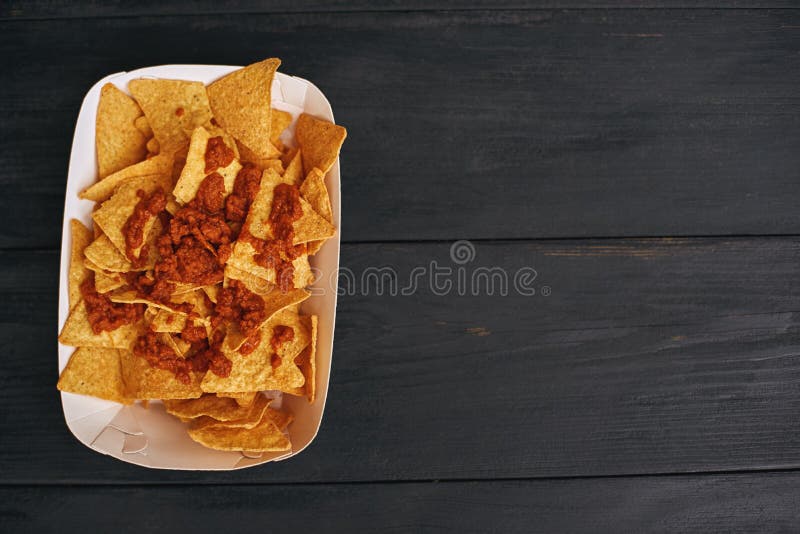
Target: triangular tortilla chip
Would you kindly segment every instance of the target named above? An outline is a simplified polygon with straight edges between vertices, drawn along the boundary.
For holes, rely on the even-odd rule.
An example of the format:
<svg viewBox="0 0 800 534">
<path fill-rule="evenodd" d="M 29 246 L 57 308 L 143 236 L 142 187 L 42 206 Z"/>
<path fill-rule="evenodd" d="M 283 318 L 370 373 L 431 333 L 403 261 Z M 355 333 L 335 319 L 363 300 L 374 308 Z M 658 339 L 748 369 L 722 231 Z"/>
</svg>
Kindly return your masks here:
<svg viewBox="0 0 800 534">
<path fill-rule="evenodd" d="M 116 348 L 124 349 L 132 346 L 143 327 L 141 320 L 135 323 L 123 325 L 112 331 L 102 331 L 98 334 L 93 333 L 85 303 L 82 299 L 71 311 L 61 332 L 58 339 L 62 344 L 74 346 Z"/>
<path fill-rule="evenodd" d="M 193 440 L 209 448 L 227 451 L 250 451 L 255 452 L 286 451 L 291 450 L 291 444 L 289 440 L 278 427 L 269 417 L 265 417 L 259 424 L 251 429 L 244 428 L 213 426 L 189 430 L 188 433 Z"/>
<path fill-rule="evenodd" d="M 294 417 L 291 413 L 279 411 L 271 408 L 268 408 L 265 414 L 265 416 L 271 420 L 280 430 L 284 431 L 293 421 Z"/>
<path fill-rule="evenodd" d="M 345 128 L 327 121 L 315 118 L 303 112 L 298 119 L 295 129 L 295 135 L 302 154 L 304 169 L 311 169 L 316 167 L 326 174 L 334 164 L 339 154 L 340 149 L 347 135 Z"/>
<path fill-rule="evenodd" d="M 95 271 L 95 288 L 98 293 L 104 294 L 119 288 L 127 284 L 125 279 L 120 273 L 109 273 L 103 270 Z"/>
<path fill-rule="evenodd" d="M 179 381 L 172 372 L 151 367 L 144 358 L 134 355 L 131 350 L 121 351 L 120 358 L 123 378 L 128 396 L 138 399 L 187 399 L 201 397 L 202 391 L 199 386 L 204 374 L 194 372 L 190 373 L 190 384 L 185 384 Z"/>
<path fill-rule="evenodd" d="M 172 400 L 164 403 L 167 412 L 177 417 L 193 419 L 203 416 L 207 416 L 219 421 L 227 421 L 238 420 L 246 417 L 251 414 L 253 407 L 249 406 L 245 407 L 240 406 L 234 399 L 207 394 L 198 398 L 183 400 Z"/>
<path fill-rule="evenodd" d="M 246 272 L 253 276 L 260 278 L 269 283 L 274 285 L 277 281 L 277 276 L 275 268 L 266 268 L 256 263 L 254 259 L 256 252 L 250 243 L 243 241 L 237 241 L 234 245 L 233 252 L 230 257 L 227 265 L 234 267 L 240 271 Z M 306 254 L 302 255 L 292 261 L 292 265 L 294 270 L 293 277 L 293 288 L 303 288 L 314 283 L 315 278 Z"/>
<path fill-rule="evenodd" d="M 148 139 L 153 138 L 153 132 L 147 119 L 143 114 L 134 121 L 134 126 Z"/>
<path fill-rule="evenodd" d="M 327 222 L 333 223 L 332 208 L 329 195 L 324 180 L 324 175 L 319 169 L 315 168 L 310 171 L 300 187 L 300 194 L 307 200 L 314 210 L 322 216 Z M 307 248 L 309 255 L 316 254 L 324 243 L 324 240 L 316 240 L 318 241 L 309 242 Z"/>
<path fill-rule="evenodd" d="M 242 356 L 238 351 L 223 351 L 232 364 L 230 376 L 223 378 L 208 372 L 201 385 L 205 392 L 264 390 L 289 390 L 303 385 L 305 380 L 301 371 L 294 363 L 294 359 L 310 342 L 311 333 L 294 313 L 282 311 L 272 317 L 261 330 L 262 341 L 254 351 L 246 356 Z M 275 325 L 291 326 L 294 330 L 294 339 L 282 345 L 277 355 L 280 359 L 278 367 L 273 367 L 273 353 L 270 342 Z"/>
<path fill-rule="evenodd" d="M 126 404 L 132 403 L 133 399 L 127 396 L 122 378 L 119 350 L 113 349 L 86 347 L 81 347 L 74 352 L 61 374 L 57 386 L 60 391 L 92 396 L 103 399 Z"/>
<path fill-rule="evenodd" d="M 246 225 L 253 236 L 260 239 L 273 239 L 273 233 L 269 222 L 269 218 L 272 208 L 274 190 L 277 185 L 284 182 L 282 177 L 274 171 L 266 170 L 263 175 L 260 188 L 250 208 L 246 221 Z M 293 244 L 298 244 L 330 237 L 335 234 L 335 229 L 332 224 L 324 219 L 321 215 L 317 213 L 307 201 L 301 197 L 300 201 L 303 213 L 301 217 L 293 223 L 294 236 Z"/>
<path fill-rule="evenodd" d="M 316 350 L 318 326 L 318 320 L 317 316 L 312 316 L 306 317 L 301 317 L 311 331 L 311 340 L 308 346 L 294 359 L 295 363 L 300 369 L 305 378 L 305 382 L 303 386 L 286 392 L 288 393 L 300 396 L 305 395 L 308 399 L 309 403 L 313 403 L 316 397 Z"/>
<path fill-rule="evenodd" d="M 209 123 L 212 115 L 205 86 L 200 82 L 160 79 L 137 79 L 129 81 L 128 88 L 144 112 L 158 142 L 160 153 L 172 154 L 188 146 L 189 134 L 197 127 Z"/>
<path fill-rule="evenodd" d="M 294 156 L 286 167 L 286 169 L 283 174 L 283 182 L 298 186 L 303 180 L 303 167 L 301 151 L 297 150 Z"/>
<path fill-rule="evenodd" d="M 150 252 L 147 263 L 138 269 L 134 269 L 132 265 L 127 259 L 108 238 L 104 233 L 97 238 L 83 251 L 88 261 L 84 263 L 90 270 L 99 269 L 111 272 L 128 272 L 134 270 L 145 270 L 150 269 L 154 266 L 157 256 L 157 250 L 151 244 L 156 239 L 151 229 L 151 233 L 148 237 L 148 243 L 151 243 Z"/>
<path fill-rule="evenodd" d="M 108 201 L 103 203 L 92 215 L 94 222 L 102 228 L 103 232 L 119 251 L 128 259 L 126 253 L 126 242 L 123 227 L 132 214 L 139 200 L 138 191 L 142 190 L 146 193 L 151 193 L 156 189 L 162 187 L 162 183 L 155 180 L 142 180 L 135 183 L 127 183 L 119 187 Z M 149 218 L 144 227 L 144 236 L 150 236 L 154 225 L 161 226 L 159 219 L 155 216 Z M 143 246 L 147 243 L 147 239 L 143 239 L 142 245 L 133 252 L 138 256 Z"/>
<path fill-rule="evenodd" d="M 171 156 L 161 154 L 120 170 L 110 175 L 86 189 L 79 194 L 80 198 L 99 202 L 103 202 L 112 196 L 115 189 L 121 185 L 141 179 L 148 181 L 159 181 L 166 192 L 172 189 L 172 181 L 170 175 L 173 163 Z"/>
<path fill-rule="evenodd" d="M 101 89 L 96 118 L 96 146 L 99 178 L 102 179 L 115 172 L 143 160 L 146 155 L 146 137 L 135 127 L 135 121 L 142 115 L 142 111 L 134 100 L 111 83 L 106 83 Z"/>
<path fill-rule="evenodd" d="M 196 430 L 213 426 L 222 426 L 230 428 L 244 428 L 249 429 L 254 427 L 260 423 L 267 413 L 268 406 L 273 400 L 259 394 L 254 394 L 254 402 L 244 407 L 250 411 L 242 418 L 221 421 L 209 415 L 204 415 L 193 419 L 191 428 Z"/>
<path fill-rule="evenodd" d="M 270 141 L 271 117 L 271 85 L 275 72 L 280 64 L 280 59 L 270 58 L 235 71 L 209 85 L 207 89 L 210 104 L 216 121 L 259 158 L 268 158 L 277 156 L 277 152 Z"/>
<path fill-rule="evenodd" d="M 291 113 L 273 108 L 271 111 L 271 122 L 270 139 L 274 146 L 280 143 L 280 137 L 282 133 L 292 122 L 292 117 Z"/>
<path fill-rule="evenodd" d="M 260 279 L 246 275 L 242 281 L 248 290 L 259 295 L 264 301 L 264 321 L 261 326 L 265 325 L 274 315 L 287 307 L 305 301 L 311 293 L 303 289 L 295 289 L 282 293 L 272 284 L 265 288 L 265 284 L 261 283 Z M 226 335 L 224 343 L 224 348 L 231 351 L 235 351 L 239 349 L 247 338 L 236 325 L 231 325 Z M 225 273 L 236 271 L 237 275 L 242 273 L 237 268 L 228 266 Z"/>
<path fill-rule="evenodd" d="M 191 201 L 195 196 L 201 184 L 209 173 L 205 173 L 205 152 L 211 135 L 204 127 L 197 127 L 192 134 L 191 140 L 184 167 L 176 184 L 173 193 L 178 201 L 185 204 Z M 213 171 L 222 176 L 225 184 L 226 196 L 232 192 L 235 180 L 241 165 L 235 157 L 230 164 L 223 168 L 219 168 Z M 235 143 L 231 143 L 229 147 L 236 151 Z"/>
<path fill-rule="evenodd" d="M 71 309 L 81 299 L 80 286 L 89 274 L 89 270 L 83 265 L 83 253 L 85 249 L 93 240 L 93 235 L 92 231 L 75 218 L 70 221 L 71 248 L 69 269 L 68 276 L 68 285 L 69 305 Z"/>
<path fill-rule="evenodd" d="M 219 397 L 233 398 L 240 406 L 250 406 L 253 402 L 258 394 L 259 393 L 254 391 L 252 392 L 219 392 L 215 394 Z"/>
</svg>

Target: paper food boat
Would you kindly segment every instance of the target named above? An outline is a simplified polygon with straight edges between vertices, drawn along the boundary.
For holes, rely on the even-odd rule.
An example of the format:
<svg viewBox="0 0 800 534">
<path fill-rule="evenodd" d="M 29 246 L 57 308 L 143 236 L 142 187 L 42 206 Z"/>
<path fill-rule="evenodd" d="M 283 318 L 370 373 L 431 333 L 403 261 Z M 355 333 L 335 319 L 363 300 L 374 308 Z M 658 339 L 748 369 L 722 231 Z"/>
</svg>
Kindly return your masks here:
<svg viewBox="0 0 800 534">
<path fill-rule="evenodd" d="M 309 258 L 317 278 L 312 288 L 312 296 L 303 303 L 302 312 L 319 316 L 316 377 L 316 400 L 310 405 L 306 398 L 285 395 L 270 406 L 289 410 L 296 417 L 288 429 L 293 449 L 287 452 L 250 455 L 209 449 L 191 440 L 183 423 L 166 413 L 160 402 L 151 402 L 147 410 L 139 404 L 129 406 L 85 396 L 62 392 L 62 406 L 67 425 L 76 438 L 89 448 L 127 462 L 152 468 L 186 470 L 233 470 L 289 458 L 306 448 L 316 436 L 322 420 L 330 373 L 335 319 L 340 238 L 340 173 L 338 159 L 326 176 L 337 234 L 326 242 L 318 254 Z M 95 121 L 101 87 L 109 81 L 127 93 L 127 82 L 133 79 L 147 77 L 199 81 L 207 84 L 241 67 L 204 65 L 165 65 L 109 75 L 96 83 L 85 96 L 78 118 L 70 158 L 62 232 L 59 297 L 59 332 L 63 326 L 69 313 L 67 279 L 71 240 L 68 221 L 74 217 L 89 225 L 94 202 L 78 199 L 78 193 L 96 181 Z M 272 87 L 272 107 L 292 113 L 295 120 L 302 111 L 333 122 L 334 118 L 329 102 L 321 91 L 311 82 L 277 72 Z M 75 348 L 58 344 L 59 374 L 63 369 Z M 293 134 L 294 122 L 283 135 L 285 143 Z"/>
</svg>

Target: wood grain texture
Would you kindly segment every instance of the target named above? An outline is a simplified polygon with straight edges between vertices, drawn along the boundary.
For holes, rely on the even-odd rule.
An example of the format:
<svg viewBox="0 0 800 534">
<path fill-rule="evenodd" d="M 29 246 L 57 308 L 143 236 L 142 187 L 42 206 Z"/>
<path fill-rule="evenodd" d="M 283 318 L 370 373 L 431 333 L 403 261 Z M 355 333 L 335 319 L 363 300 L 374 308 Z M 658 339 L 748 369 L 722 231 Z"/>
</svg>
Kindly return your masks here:
<svg viewBox="0 0 800 534">
<path fill-rule="evenodd" d="M 684 9 L 729 8 L 787 8 L 798 7 L 790 0 L 706 0 L 699 2 L 683 0 L 537 0 L 496 2 L 489 0 L 454 0 L 436 2 L 393 0 L 273 0 L 266 2 L 259 0 L 192 1 L 164 2 L 153 0 L 141 0 L 134 3 L 117 0 L 104 2 L 94 0 L 78 2 L 63 0 L 9 0 L 0 7 L 0 19 L 23 20 L 42 18 L 79 18 L 175 15 L 191 16 L 214 14 L 218 15 L 264 13 L 347 12 L 370 11 L 407 11 L 541 9 L 592 8 L 680 8 Z"/>
<path fill-rule="evenodd" d="M 70 436 L 61 416 L 56 383 L 56 304 L 57 256 L 53 253 L 0 252 L 0 327 L 0 404 L 15 408 L 0 412 L 0 483 L 271 482 L 409 480 L 639 474 L 800 467 L 797 382 L 800 377 L 800 283 L 800 239 L 792 238 L 680 239 L 475 243 L 475 259 L 463 265 L 466 281 L 478 267 L 499 267 L 512 274 L 524 267 L 535 267 L 534 296 L 488 294 L 483 287 L 475 294 L 438 296 L 426 282 L 412 295 L 392 296 L 388 277 L 379 296 L 374 280 L 340 299 L 331 387 L 321 432 L 309 449 L 290 461 L 239 472 L 221 473 L 154 472 L 128 466 L 86 449 Z M 458 268 L 450 259 L 450 243 L 346 245 L 341 263 L 360 279 L 369 267 L 391 267 L 402 288 L 415 267 L 431 266 Z"/>
<path fill-rule="evenodd" d="M 343 238 L 348 242 L 480 238 L 796 234 L 800 225 L 798 168 L 800 164 L 800 110 L 797 97 L 800 12 L 793 10 L 562 10 L 500 11 L 287 14 L 20 21 L 0 22 L 0 46 L 5 52 L 0 104 L 6 118 L 0 126 L 5 145 L 0 157 L 0 247 L 56 248 L 69 150 L 75 118 L 84 93 L 98 79 L 111 72 L 164 63 L 241 64 L 274 54 L 284 59 L 284 71 L 313 79 L 329 97 L 339 121 L 351 130 L 343 155 Z"/>
<path fill-rule="evenodd" d="M 149 487 L 106 488 L 96 487 L 0 488 L 0 527 L 4 532 L 69 533 L 102 532 L 136 533 L 143 532 L 250 533 L 275 532 L 409 532 L 512 533 L 551 532 L 599 533 L 638 532 L 793 532 L 799 520 L 797 491 L 800 475 L 791 473 L 563 480 L 391 484 L 259 486 Z"/>
</svg>

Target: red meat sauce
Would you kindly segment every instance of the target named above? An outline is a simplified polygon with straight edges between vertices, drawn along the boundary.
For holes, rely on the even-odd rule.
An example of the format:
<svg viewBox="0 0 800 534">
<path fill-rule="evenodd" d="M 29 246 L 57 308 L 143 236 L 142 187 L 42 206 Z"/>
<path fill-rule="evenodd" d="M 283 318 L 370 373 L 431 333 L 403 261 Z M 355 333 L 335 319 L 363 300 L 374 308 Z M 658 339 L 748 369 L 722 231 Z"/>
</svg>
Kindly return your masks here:
<svg viewBox="0 0 800 534">
<path fill-rule="evenodd" d="M 217 136 L 209 139 L 207 143 L 204 157 L 205 161 L 205 173 L 208 174 L 217 169 L 226 167 L 232 162 L 235 157 L 234 151 L 226 144 L 221 136 Z"/>
<path fill-rule="evenodd" d="M 204 332 L 202 339 L 198 337 L 196 331 L 184 336 L 184 332 L 180 333 L 182 338 L 186 337 L 195 339 L 185 357 L 180 356 L 169 346 L 161 342 L 155 332 L 150 331 L 136 340 L 133 351 L 136 356 L 144 358 L 151 367 L 172 372 L 179 381 L 185 384 L 191 383 L 191 372 L 203 373 L 209 371 L 221 377 L 226 377 L 230 375 L 232 363 L 220 350 L 224 336 L 221 331 L 214 332 L 211 341 L 207 339 Z M 186 328 L 195 329 L 193 325 Z"/>
<path fill-rule="evenodd" d="M 223 280 L 224 266 L 230 255 L 232 242 L 237 238 L 234 228 L 243 222 L 260 186 L 261 171 L 253 165 L 245 164 L 236 177 L 232 193 L 226 199 L 224 178 L 216 172 L 210 174 L 201 182 L 195 198 L 170 218 L 163 204 L 157 214 L 165 219 L 165 231 L 156 241 L 160 258 L 152 273 L 129 273 L 128 282 L 140 297 L 165 304 L 192 317 L 194 313 L 190 303 L 176 304 L 170 300 L 178 282 L 200 285 L 216 284 Z M 240 350 L 241 354 L 248 354 L 257 348 L 261 340 L 259 328 L 266 318 L 265 304 L 262 298 L 234 279 L 228 287 L 221 290 L 212 315 L 212 339 L 208 340 L 205 328 L 194 326 L 189 320 L 180 337 L 192 345 L 185 358 L 177 355 L 172 348 L 160 342 L 152 331 L 138 338 L 133 350 L 135 354 L 146 359 L 151 366 L 171 371 L 182 383 L 190 383 L 190 372 L 210 371 L 222 377 L 229 376 L 232 363 L 220 350 L 224 336 L 222 325 L 236 323 L 247 338 Z M 233 158 L 233 152 L 218 138 L 211 138 L 206 153 L 206 169 L 212 169 L 227 166 Z M 148 214 L 160 206 L 154 202 L 147 205 Z M 139 318 L 145 307 L 140 305 Z"/>
<path fill-rule="evenodd" d="M 124 325 L 133 323 L 142 318 L 145 308 L 142 304 L 113 303 L 108 296 L 97 292 L 95 286 L 94 273 L 90 272 L 85 281 L 81 284 L 80 289 L 87 311 L 89 323 L 94 334 L 99 334 L 104 331 L 112 331 Z"/>
</svg>

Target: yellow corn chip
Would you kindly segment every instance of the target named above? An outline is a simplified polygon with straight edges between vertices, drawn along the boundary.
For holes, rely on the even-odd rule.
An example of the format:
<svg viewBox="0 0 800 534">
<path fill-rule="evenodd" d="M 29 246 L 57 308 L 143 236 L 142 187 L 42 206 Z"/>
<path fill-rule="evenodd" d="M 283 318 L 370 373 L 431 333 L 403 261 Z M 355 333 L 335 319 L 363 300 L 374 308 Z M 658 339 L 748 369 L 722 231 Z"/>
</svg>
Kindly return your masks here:
<svg viewBox="0 0 800 534">
<path fill-rule="evenodd" d="M 143 160 L 146 155 L 146 137 L 135 127 L 135 121 L 142 116 L 142 111 L 133 99 L 109 82 L 102 87 L 98 107 L 96 121 L 96 146 L 99 178 L 102 179 L 115 172 Z"/>
<path fill-rule="evenodd" d="M 278 145 L 280 142 L 280 137 L 282 133 L 292 122 L 292 115 L 288 112 L 272 108 L 271 111 L 271 119 L 270 140 L 274 145 Z"/>
<path fill-rule="evenodd" d="M 254 351 L 246 356 L 242 356 L 238 351 L 227 351 L 223 346 L 223 354 L 233 362 L 230 375 L 224 378 L 209 372 L 202 382 L 203 391 L 211 392 L 265 390 L 290 390 L 302 386 L 305 380 L 301 371 L 294 363 L 294 359 L 311 341 L 311 332 L 295 313 L 281 311 L 273 316 L 261 330 L 262 341 Z M 294 339 L 282 344 L 277 355 L 272 350 L 270 341 L 273 333 L 273 326 L 284 325 L 292 327 L 294 331 Z M 273 366 L 273 356 L 279 358 L 274 362 L 277 366 Z"/>
<path fill-rule="evenodd" d="M 57 386 L 59 390 L 72 393 L 87 395 L 125 404 L 131 404 L 133 399 L 129 398 L 126 393 L 122 377 L 119 351 L 114 349 L 87 347 L 81 347 L 74 352 L 59 378 Z"/>
<path fill-rule="evenodd" d="M 178 201 L 185 204 L 191 201 L 195 196 L 201 184 L 207 175 L 205 171 L 205 154 L 208 142 L 211 136 L 205 128 L 197 127 L 192 134 L 185 165 L 175 186 L 173 193 Z M 212 171 L 220 174 L 224 180 L 226 195 L 232 192 L 235 179 L 242 166 L 235 158 L 228 166 Z M 235 148 L 235 143 L 232 148 Z"/>
<path fill-rule="evenodd" d="M 273 268 L 266 268 L 256 263 L 254 259 L 256 251 L 251 244 L 245 241 L 237 241 L 235 244 L 227 265 L 246 272 L 255 277 L 260 278 L 270 284 L 275 284 L 277 280 L 276 270 Z M 294 270 L 293 277 L 293 288 L 304 288 L 314 282 L 314 277 L 307 255 L 302 255 L 292 261 Z"/>
<path fill-rule="evenodd" d="M 302 154 L 304 169 L 311 169 L 315 167 L 321 170 L 323 175 L 327 173 L 336 161 L 341 147 L 346 137 L 346 129 L 340 126 L 324 120 L 318 119 L 303 112 L 298 119 L 295 129 L 296 139 Z"/>
<path fill-rule="evenodd" d="M 257 285 L 252 285 L 252 281 L 242 281 L 246 287 L 251 291 L 261 296 L 264 301 L 264 307 L 265 319 L 261 326 L 263 326 L 277 313 L 289 306 L 300 303 L 309 297 L 311 293 L 303 289 L 295 289 L 282 293 L 274 286 L 263 290 L 261 284 Z M 231 325 L 228 330 L 224 343 L 224 347 L 228 350 L 235 351 L 239 349 L 245 341 L 246 338 L 236 325 Z"/>
<path fill-rule="evenodd" d="M 144 180 L 134 184 L 129 183 L 120 186 L 108 201 L 103 203 L 100 208 L 95 211 L 92 216 L 95 223 L 100 226 L 104 233 L 123 255 L 125 255 L 126 247 L 125 235 L 123 229 L 124 225 L 133 213 L 136 206 L 140 199 L 138 195 L 139 190 L 151 193 L 162 185 L 157 181 Z M 144 227 L 144 235 L 149 236 L 154 225 L 162 226 L 158 217 L 150 217 Z M 148 240 L 144 239 L 142 245 L 134 251 L 137 256 Z"/>
<path fill-rule="evenodd" d="M 268 158 L 277 156 L 277 152 L 270 141 L 271 115 L 271 85 L 275 72 L 280 64 L 280 60 L 271 58 L 235 71 L 209 85 L 207 89 L 209 101 L 216 121 L 259 158 Z"/>
<path fill-rule="evenodd" d="M 66 345 L 86 347 L 125 348 L 131 348 L 143 327 L 141 321 L 124 325 L 112 331 L 103 331 L 98 334 L 93 333 L 85 303 L 82 299 L 71 311 L 58 338 L 61 343 Z"/>
<path fill-rule="evenodd" d="M 74 307 L 77 302 L 81 299 L 80 286 L 86 278 L 88 274 L 88 270 L 83 264 L 83 251 L 91 242 L 93 238 L 92 231 L 76 219 L 71 219 L 70 224 L 72 241 L 68 277 L 68 286 L 69 304 L 70 308 Z"/>
<path fill-rule="evenodd" d="M 127 259 L 111 242 L 106 235 L 102 234 L 85 249 L 84 254 L 89 262 L 84 262 L 90 270 L 94 268 L 112 272 L 126 272 L 134 270 L 131 263 Z M 141 270 L 148 268 L 146 264 Z M 148 266 L 152 269 L 152 264 Z"/>
<path fill-rule="evenodd" d="M 283 182 L 294 185 L 299 185 L 303 179 L 303 171 L 302 154 L 298 149 L 294 156 L 286 167 L 286 169 L 283 174 Z"/>
<path fill-rule="evenodd" d="M 333 223 L 332 208 L 329 195 L 325 183 L 323 174 L 319 169 L 315 168 L 310 171 L 300 187 L 300 194 L 307 200 L 314 210 L 322 216 L 328 222 Z M 316 254 L 324 243 L 324 240 L 316 240 L 318 241 L 309 242 L 307 246 L 309 255 Z"/>
<path fill-rule="evenodd" d="M 215 304 L 217 303 L 217 299 L 220 288 L 220 285 L 210 285 L 202 287 L 202 289 L 211 302 Z"/>
<path fill-rule="evenodd" d="M 170 156 L 161 154 L 153 157 L 123 169 L 110 175 L 103 180 L 94 184 L 79 194 L 80 198 L 99 202 L 103 202 L 110 198 L 116 188 L 121 185 L 139 180 L 146 182 L 151 181 L 158 181 L 166 192 L 173 188 L 170 174 L 173 162 Z"/>
<path fill-rule="evenodd" d="M 127 283 L 123 276 L 117 273 L 110 273 L 100 270 L 95 272 L 95 288 L 98 293 L 107 293 L 121 287 Z"/>
<path fill-rule="evenodd" d="M 147 141 L 146 147 L 148 152 L 153 155 L 157 155 L 160 151 L 160 146 L 157 139 L 154 137 Z"/>
<path fill-rule="evenodd" d="M 268 406 L 273 401 L 262 395 L 254 396 L 254 401 L 246 408 L 250 411 L 245 416 L 239 419 L 221 421 L 207 415 L 201 416 L 193 420 L 192 429 L 198 429 L 213 426 L 222 426 L 232 428 L 232 427 L 249 429 L 254 427 L 259 424 L 266 414 Z"/>
<path fill-rule="evenodd" d="M 251 406 L 246 407 L 240 406 L 234 399 L 215 396 L 217 395 L 204 395 L 198 398 L 186 400 L 173 400 L 164 403 L 167 412 L 178 417 L 191 418 L 195 418 L 203 416 L 208 416 L 218 421 L 230 421 L 243 419 L 249 415 L 252 410 Z"/>
<path fill-rule="evenodd" d="M 144 115 L 139 116 L 134 122 L 134 126 L 148 139 L 153 137 L 153 132 L 151 127 L 149 123 Z"/>
<path fill-rule="evenodd" d="M 260 188 L 249 210 L 246 222 L 251 234 L 260 239 L 273 239 L 272 229 L 269 223 L 269 218 L 272 208 L 274 190 L 277 185 L 283 182 L 282 176 L 271 170 L 266 170 L 263 175 Z M 335 234 L 335 228 L 319 214 L 315 211 L 309 203 L 301 197 L 300 201 L 303 212 L 302 216 L 293 223 L 294 236 L 293 245 L 330 237 Z"/>
<path fill-rule="evenodd" d="M 250 406 L 253 402 L 258 392 L 255 391 L 251 392 L 219 392 L 215 394 L 219 397 L 225 397 L 234 399 L 240 406 Z"/>
<path fill-rule="evenodd" d="M 265 415 L 283 432 L 292 422 L 294 418 L 292 414 L 285 412 L 280 411 L 270 408 L 268 408 Z"/>
<path fill-rule="evenodd" d="M 187 399 L 200 397 L 202 391 L 199 387 L 203 373 L 190 373 L 190 384 L 185 384 L 179 381 L 172 372 L 151 367 L 145 359 L 134 355 L 131 350 L 120 351 L 120 358 L 123 378 L 127 393 L 130 397 L 143 400 L 152 399 Z"/>
<path fill-rule="evenodd" d="M 287 451 L 291 449 L 291 444 L 289 440 L 270 418 L 264 418 L 259 424 L 251 429 L 214 426 L 189 430 L 190 437 L 195 441 L 205 446 L 213 449 L 229 451 L 273 452 L 282 451 Z"/>
<path fill-rule="evenodd" d="M 317 340 L 318 320 L 317 316 L 312 316 L 308 317 L 301 317 L 311 331 L 311 340 L 309 344 L 294 361 L 301 371 L 305 378 L 305 382 L 303 386 L 286 392 L 300 396 L 305 395 L 310 403 L 314 403 L 316 392 L 316 348 Z"/>
<path fill-rule="evenodd" d="M 189 140 L 189 135 L 196 127 L 209 123 L 212 115 L 205 86 L 201 83 L 178 80 L 152 79 L 136 79 L 129 82 L 128 88 L 142 109 L 159 144 L 160 153 L 172 154 L 185 148 Z"/>
</svg>

